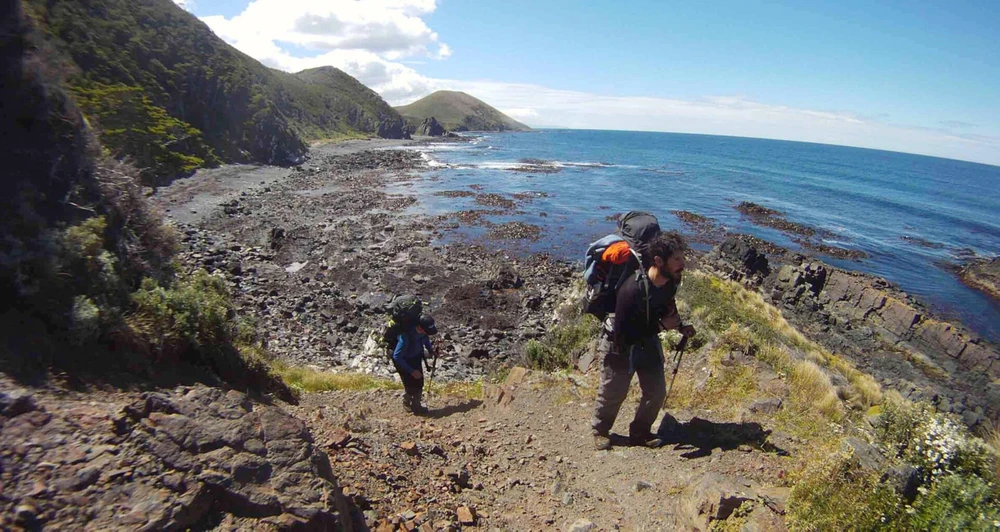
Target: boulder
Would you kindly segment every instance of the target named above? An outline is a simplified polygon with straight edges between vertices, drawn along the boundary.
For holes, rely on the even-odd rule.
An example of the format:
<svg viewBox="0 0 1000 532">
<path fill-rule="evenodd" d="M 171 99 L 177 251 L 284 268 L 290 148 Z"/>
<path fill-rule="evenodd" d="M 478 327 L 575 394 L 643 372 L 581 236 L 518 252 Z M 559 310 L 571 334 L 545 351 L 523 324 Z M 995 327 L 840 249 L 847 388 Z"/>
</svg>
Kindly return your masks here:
<svg viewBox="0 0 1000 532">
<path fill-rule="evenodd" d="M 596 529 L 596 525 L 592 521 L 582 518 L 577 520 L 571 524 L 566 528 L 567 532 L 589 532 Z"/>
<path fill-rule="evenodd" d="M 747 242 L 737 236 L 727 238 L 720 246 L 719 251 L 720 255 L 737 260 L 747 276 L 752 276 L 756 275 L 765 276 L 769 275 L 770 271 L 767 257 Z"/>
<path fill-rule="evenodd" d="M 682 494 L 679 504 L 679 514 L 689 527 L 705 532 L 709 530 L 712 521 L 726 519 L 746 501 L 754 500 L 757 496 L 754 491 L 736 479 L 716 473 L 708 472 L 688 486 Z"/>
<path fill-rule="evenodd" d="M 51 398 L 39 399 L 35 410 L 9 419 L 0 433 L 0 448 L 16 448 L 29 438 L 39 442 L 61 442 L 46 453 L 27 455 L 5 470 L 5 490 L 28 493 L 30 486 L 44 485 L 47 496 L 37 499 L 37 516 L 46 515 L 45 528 L 72 530 L 121 528 L 157 530 L 184 530 L 203 522 L 207 515 L 239 517 L 246 527 L 313 530 L 352 529 L 350 506 L 340 489 L 326 454 L 314 446 L 306 425 L 277 406 L 255 403 L 242 393 L 198 385 L 169 391 L 141 394 L 125 407 Z M 62 466 L 54 470 L 38 466 L 43 459 Z M 114 446 L 95 446 L 94 441 L 114 441 Z M 74 503 L 86 496 L 88 504 Z"/>
</svg>

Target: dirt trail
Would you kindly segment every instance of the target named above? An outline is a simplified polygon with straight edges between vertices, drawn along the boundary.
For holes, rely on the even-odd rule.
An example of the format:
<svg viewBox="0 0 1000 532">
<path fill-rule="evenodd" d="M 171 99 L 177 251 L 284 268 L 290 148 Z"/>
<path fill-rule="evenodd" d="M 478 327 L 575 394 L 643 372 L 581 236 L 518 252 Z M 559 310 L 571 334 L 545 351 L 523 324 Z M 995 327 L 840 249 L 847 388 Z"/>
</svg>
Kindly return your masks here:
<svg viewBox="0 0 1000 532">
<path fill-rule="evenodd" d="M 397 391 L 333 392 L 309 394 L 291 412 L 308 423 L 319 447 L 327 451 L 348 497 L 365 513 L 369 526 L 376 530 L 446 530 L 460 528 L 463 506 L 474 513 L 474 526 L 483 529 L 524 530 L 567 529 L 586 530 L 585 521 L 593 523 L 597 530 L 657 530 L 706 529 L 708 515 L 729 514 L 747 498 L 755 502 L 748 530 L 785 530 L 780 513 L 788 489 L 780 487 L 790 456 L 799 445 L 794 439 L 780 442 L 781 449 L 770 442 L 767 433 L 755 422 L 712 421 L 709 412 L 681 411 L 672 413 L 682 422 L 677 426 L 667 417 L 668 444 L 657 450 L 626 446 L 620 437 L 611 451 L 595 451 L 588 427 L 597 376 L 554 377 L 515 369 L 502 386 L 487 386 L 482 400 L 451 396 L 431 396 L 428 415 L 420 418 L 403 411 Z M 636 403 L 633 397 L 623 407 L 614 432 L 625 433 Z"/>
</svg>

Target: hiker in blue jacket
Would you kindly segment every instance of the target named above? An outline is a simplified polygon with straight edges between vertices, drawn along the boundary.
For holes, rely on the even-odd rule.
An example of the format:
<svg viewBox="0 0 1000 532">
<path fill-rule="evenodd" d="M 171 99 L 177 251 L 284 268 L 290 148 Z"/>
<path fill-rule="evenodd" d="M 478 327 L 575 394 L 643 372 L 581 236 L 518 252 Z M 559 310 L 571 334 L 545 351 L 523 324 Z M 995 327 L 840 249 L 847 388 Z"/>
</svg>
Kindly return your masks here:
<svg viewBox="0 0 1000 532">
<path fill-rule="evenodd" d="M 434 335 L 437 331 L 433 317 L 425 314 L 420 317 L 417 324 L 405 330 L 399 335 L 392 358 L 395 367 L 401 378 L 404 388 L 403 406 L 415 414 L 427 413 L 427 409 L 421 404 L 424 381 L 421 366 L 425 353 L 429 354 L 433 353 L 433 348 L 428 335 Z"/>
</svg>

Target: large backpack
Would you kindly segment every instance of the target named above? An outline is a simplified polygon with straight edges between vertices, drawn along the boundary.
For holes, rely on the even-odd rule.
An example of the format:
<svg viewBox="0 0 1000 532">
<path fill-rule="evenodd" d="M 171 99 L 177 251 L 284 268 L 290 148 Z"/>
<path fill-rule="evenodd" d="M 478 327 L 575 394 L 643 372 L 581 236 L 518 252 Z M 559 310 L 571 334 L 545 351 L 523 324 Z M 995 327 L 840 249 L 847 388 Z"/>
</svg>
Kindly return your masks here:
<svg viewBox="0 0 1000 532">
<path fill-rule="evenodd" d="M 389 312 L 391 320 L 404 326 L 417 325 L 423 309 L 423 305 L 419 298 L 411 295 L 396 295 L 390 304 Z"/>
<path fill-rule="evenodd" d="M 587 288 L 583 311 L 604 320 L 608 314 L 614 313 L 617 292 L 621 285 L 636 271 L 645 276 L 642 266 L 642 258 L 652 240 L 662 232 L 655 216 L 645 212 L 631 211 L 619 218 L 617 233 L 606 236 L 592 243 L 586 252 L 584 278 Z"/>
<path fill-rule="evenodd" d="M 389 308 L 389 321 L 382 335 L 382 343 L 388 357 L 391 357 L 398 342 L 399 335 L 409 328 L 417 326 L 423 309 L 423 303 L 417 298 L 411 295 L 397 295 L 391 302 Z"/>
</svg>

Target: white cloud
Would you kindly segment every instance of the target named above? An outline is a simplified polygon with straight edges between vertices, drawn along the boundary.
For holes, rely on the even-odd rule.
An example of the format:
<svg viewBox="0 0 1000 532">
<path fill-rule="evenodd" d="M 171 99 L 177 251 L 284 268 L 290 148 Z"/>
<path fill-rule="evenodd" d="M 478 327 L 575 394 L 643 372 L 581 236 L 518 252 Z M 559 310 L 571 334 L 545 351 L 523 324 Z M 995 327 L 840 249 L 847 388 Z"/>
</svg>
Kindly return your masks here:
<svg viewBox="0 0 1000 532">
<path fill-rule="evenodd" d="M 538 118 L 538 113 L 535 109 L 529 108 L 508 108 L 506 109 L 501 109 L 501 112 L 517 120 L 530 120 Z"/>
<path fill-rule="evenodd" d="M 195 0 L 173 0 L 179 7 L 188 11 L 192 11 L 196 8 L 196 4 Z"/>
<path fill-rule="evenodd" d="M 453 50 L 420 18 L 436 10 L 436 0 L 253 0 L 244 11 L 234 17 L 206 16 L 201 19 L 224 40 L 270 67 L 291 72 L 327 65 L 338 67 L 378 92 L 390 102 L 432 92 L 433 82 L 398 60 L 417 56 L 445 60 Z"/>
</svg>

